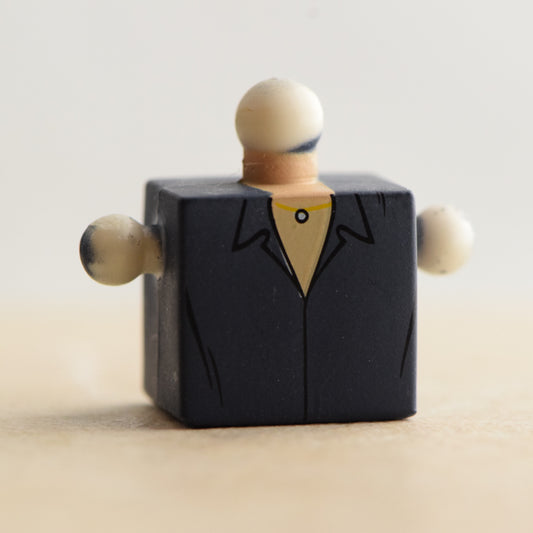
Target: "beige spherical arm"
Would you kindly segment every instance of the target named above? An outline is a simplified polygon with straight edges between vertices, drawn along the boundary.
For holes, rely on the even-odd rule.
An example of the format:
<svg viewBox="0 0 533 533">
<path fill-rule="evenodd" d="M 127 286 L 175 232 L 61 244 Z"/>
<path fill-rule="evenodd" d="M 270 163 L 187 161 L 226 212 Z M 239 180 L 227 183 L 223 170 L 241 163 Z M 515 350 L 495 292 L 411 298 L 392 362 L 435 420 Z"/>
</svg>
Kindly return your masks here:
<svg viewBox="0 0 533 533">
<path fill-rule="evenodd" d="M 133 219 L 122 215 L 110 215 L 98 219 L 85 230 L 80 242 L 80 257 L 83 265 L 88 274 L 96 281 L 108 285 L 119 285 L 127 283 L 141 274 L 153 274 L 157 276 L 161 275 L 163 270 L 163 263 L 161 241 L 159 230 L 156 226 L 144 226 Z"/>
<path fill-rule="evenodd" d="M 425 210 L 417 217 L 418 263 L 419 268 L 433 274 L 448 274 L 460 268 L 468 260 L 474 241 L 474 232 L 471 224 L 459 211 L 450 206 L 434 206 Z"/>
</svg>

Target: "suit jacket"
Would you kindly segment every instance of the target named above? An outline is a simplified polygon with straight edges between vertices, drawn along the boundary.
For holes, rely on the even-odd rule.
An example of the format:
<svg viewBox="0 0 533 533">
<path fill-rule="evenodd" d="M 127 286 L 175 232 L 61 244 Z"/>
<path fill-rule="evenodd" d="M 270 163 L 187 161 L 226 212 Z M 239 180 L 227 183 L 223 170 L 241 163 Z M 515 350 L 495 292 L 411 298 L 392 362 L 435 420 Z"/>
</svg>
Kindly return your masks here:
<svg viewBox="0 0 533 533">
<path fill-rule="evenodd" d="M 159 405 L 192 426 L 337 422 L 402 418 L 415 412 L 415 348 L 416 259 L 414 202 L 409 191 L 378 178 L 360 175 L 321 177 L 322 181 L 335 191 L 327 237 L 307 296 L 303 295 L 280 242 L 273 219 L 269 193 L 224 180 L 158 181 L 148 186 L 147 222 L 161 224 L 166 258 L 165 274 L 159 282 L 146 282 L 147 343 L 146 354 L 147 389 Z"/>
</svg>

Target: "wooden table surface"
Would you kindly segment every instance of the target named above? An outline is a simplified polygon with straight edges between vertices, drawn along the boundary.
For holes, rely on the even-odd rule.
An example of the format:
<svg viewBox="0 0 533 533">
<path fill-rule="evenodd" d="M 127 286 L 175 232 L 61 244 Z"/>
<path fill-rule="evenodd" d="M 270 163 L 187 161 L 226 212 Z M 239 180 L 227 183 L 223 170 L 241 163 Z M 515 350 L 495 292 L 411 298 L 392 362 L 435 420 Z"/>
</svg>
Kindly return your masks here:
<svg viewBox="0 0 533 533">
<path fill-rule="evenodd" d="M 260 532 L 265 531 L 400 531 L 420 532 L 463 531 L 533 532 L 533 311 L 527 303 L 490 305 L 473 302 L 438 307 L 419 305 L 419 414 L 400 422 L 189 430 L 153 407 L 141 389 L 140 314 L 136 305 L 95 310 L 80 305 L 22 306 L 0 310 L 0 476 L 0 530 L 5 532 L 184 531 Z"/>
</svg>

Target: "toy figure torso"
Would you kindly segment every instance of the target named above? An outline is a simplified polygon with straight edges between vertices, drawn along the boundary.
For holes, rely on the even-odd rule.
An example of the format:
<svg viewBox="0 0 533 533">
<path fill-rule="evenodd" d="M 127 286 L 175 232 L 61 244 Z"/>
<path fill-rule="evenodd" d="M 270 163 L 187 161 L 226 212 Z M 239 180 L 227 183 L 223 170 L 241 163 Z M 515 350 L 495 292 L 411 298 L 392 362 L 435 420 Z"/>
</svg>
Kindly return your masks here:
<svg viewBox="0 0 533 533">
<path fill-rule="evenodd" d="M 146 388 L 158 404 L 191 425 L 243 425 L 390 419 L 412 415 L 415 410 L 415 263 L 414 205 L 411 194 L 402 188 L 370 176 L 320 178 L 336 192 L 332 199 L 331 219 L 323 247 L 306 296 L 289 265 L 274 224 L 270 194 L 223 180 L 197 181 L 151 182 L 147 195 L 147 222 L 163 224 L 167 262 L 163 279 L 146 281 Z"/>
</svg>

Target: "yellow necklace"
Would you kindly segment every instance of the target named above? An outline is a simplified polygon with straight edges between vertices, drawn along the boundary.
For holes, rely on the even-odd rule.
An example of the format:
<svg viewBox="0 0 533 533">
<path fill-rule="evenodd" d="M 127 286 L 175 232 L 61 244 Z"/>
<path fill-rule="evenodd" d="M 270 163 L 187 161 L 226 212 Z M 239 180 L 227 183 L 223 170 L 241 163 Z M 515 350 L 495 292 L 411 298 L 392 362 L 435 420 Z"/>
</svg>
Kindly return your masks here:
<svg viewBox="0 0 533 533">
<path fill-rule="evenodd" d="M 318 205 L 305 208 L 297 208 L 276 202 L 273 202 L 275 206 L 288 211 L 295 213 L 295 219 L 298 223 L 302 224 L 306 222 L 309 218 L 309 212 L 323 209 L 331 207 L 332 203 L 331 201 L 326 203 Z"/>
</svg>

